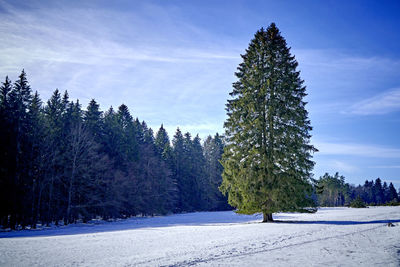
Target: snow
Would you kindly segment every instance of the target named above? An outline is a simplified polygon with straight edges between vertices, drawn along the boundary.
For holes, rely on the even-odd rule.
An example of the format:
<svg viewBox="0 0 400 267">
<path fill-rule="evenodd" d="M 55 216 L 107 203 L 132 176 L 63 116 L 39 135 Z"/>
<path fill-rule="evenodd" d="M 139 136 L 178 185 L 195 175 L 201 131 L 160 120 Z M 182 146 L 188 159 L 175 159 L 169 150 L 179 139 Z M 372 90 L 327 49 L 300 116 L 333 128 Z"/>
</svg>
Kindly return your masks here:
<svg viewBox="0 0 400 267">
<path fill-rule="evenodd" d="M 149 218 L 134 218 L 110 223 L 102 222 L 73 225 L 47 230 L 30 230 L 15 232 L 0 232 L 0 266 L 135 266 L 139 265 L 148 266 L 174 265 L 179 266 L 195 265 L 204 266 L 252 266 L 256 265 L 281 266 L 313 266 L 317 265 L 340 266 L 400 266 L 400 207 L 371 207 L 367 209 L 335 208 L 323 208 L 314 214 L 282 213 L 273 215 L 277 223 L 260 223 L 261 215 L 240 215 L 230 211 L 224 212 L 201 212 Z M 387 227 L 389 221 L 394 223 L 395 227 Z"/>
</svg>

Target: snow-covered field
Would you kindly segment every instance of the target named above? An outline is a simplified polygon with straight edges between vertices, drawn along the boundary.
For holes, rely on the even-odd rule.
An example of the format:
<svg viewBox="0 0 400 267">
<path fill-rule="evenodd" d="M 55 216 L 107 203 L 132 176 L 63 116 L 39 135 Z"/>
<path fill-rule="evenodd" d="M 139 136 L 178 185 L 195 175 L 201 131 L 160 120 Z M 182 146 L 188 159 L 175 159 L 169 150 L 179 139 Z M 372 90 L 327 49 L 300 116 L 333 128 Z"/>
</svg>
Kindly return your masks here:
<svg viewBox="0 0 400 267">
<path fill-rule="evenodd" d="M 378 266 L 400 266 L 400 207 L 373 207 L 366 209 L 334 208 L 323 208 L 314 214 L 302 214 L 288 213 L 274 214 L 274 218 L 281 222 L 268 224 L 260 223 L 261 215 L 252 216 L 238 215 L 233 212 L 202 212 L 150 218 L 134 218 L 118 222 L 83 225 L 72 225 L 55 229 L 35 231 L 6 232 L 0 233 L 0 266 L 135 266 L 139 265 L 150 266 L 170 265 L 181 266 L 193 265 L 254 266 Z M 387 227 L 388 220 L 394 223 L 395 227 Z"/>
</svg>

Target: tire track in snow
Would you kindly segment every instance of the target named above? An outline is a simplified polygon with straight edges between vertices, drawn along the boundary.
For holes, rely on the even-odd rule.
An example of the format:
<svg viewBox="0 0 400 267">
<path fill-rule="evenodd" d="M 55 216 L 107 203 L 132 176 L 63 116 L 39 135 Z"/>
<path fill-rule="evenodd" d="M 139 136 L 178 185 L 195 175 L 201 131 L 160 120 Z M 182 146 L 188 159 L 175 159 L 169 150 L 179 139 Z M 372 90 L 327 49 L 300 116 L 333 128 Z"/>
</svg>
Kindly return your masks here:
<svg viewBox="0 0 400 267">
<path fill-rule="evenodd" d="M 205 259 L 203 258 L 196 258 L 192 260 L 188 260 L 180 262 L 175 263 L 171 265 L 165 265 L 168 266 L 172 266 L 176 267 L 183 266 L 192 266 L 201 263 L 208 263 L 214 261 L 234 258 L 238 257 L 249 256 L 254 255 L 259 253 L 270 252 L 284 249 L 294 247 L 310 244 L 317 242 L 340 238 L 357 234 L 360 234 L 378 229 L 385 226 L 380 225 L 374 227 L 362 230 L 352 232 L 343 234 L 336 235 L 328 237 L 318 238 L 311 240 L 307 241 L 303 241 L 291 244 L 281 246 L 277 247 L 262 249 L 251 249 L 254 251 L 244 252 L 240 252 L 236 254 L 230 255 L 226 255 L 214 257 L 210 257 Z M 287 239 L 282 239 L 278 242 L 276 241 L 271 245 L 281 243 L 287 240 L 294 239 L 305 236 L 310 235 L 310 231 L 306 234 L 293 236 Z M 318 232 L 325 230 L 326 228 L 311 232 L 311 234 L 314 235 Z M 235 248 L 234 252 L 238 250 Z"/>
</svg>

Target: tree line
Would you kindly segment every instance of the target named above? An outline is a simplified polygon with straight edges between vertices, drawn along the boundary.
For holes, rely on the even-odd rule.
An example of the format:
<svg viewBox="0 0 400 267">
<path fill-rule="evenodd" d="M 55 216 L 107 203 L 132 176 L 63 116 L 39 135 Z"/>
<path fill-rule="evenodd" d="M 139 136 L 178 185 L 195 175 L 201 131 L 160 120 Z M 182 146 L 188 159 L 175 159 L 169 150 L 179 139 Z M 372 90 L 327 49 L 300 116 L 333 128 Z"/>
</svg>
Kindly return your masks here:
<svg viewBox="0 0 400 267">
<path fill-rule="evenodd" d="M 235 208 L 237 212 L 247 214 L 263 212 L 263 222 L 273 221 L 272 213 L 284 211 L 314 211 L 317 204 L 321 206 L 338 206 L 347 205 L 358 197 L 368 204 L 382 204 L 399 201 L 399 196 L 393 186 L 378 179 L 356 187 L 346 183 L 343 176 L 326 174 L 317 181 L 311 179 L 313 166 L 312 156 L 317 150 L 310 142 L 312 128 L 303 98 L 308 94 L 297 69 L 298 64 L 277 27 L 273 22 L 266 30 L 260 29 L 251 41 L 235 74 L 238 79 L 234 84 L 226 108 L 228 118 L 225 123 L 226 137 L 218 135 L 210 136 L 202 143 L 198 135 L 193 137 L 190 133 L 182 133 L 179 127 L 171 140 L 163 126 L 155 133 L 145 122 L 134 119 L 126 105 L 122 104 L 115 110 L 111 107 L 103 113 L 96 101 L 92 99 L 84 111 L 78 100 L 71 102 L 67 92 L 60 93 L 57 89 L 44 105 L 37 92 L 33 94 L 24 71 L 13 84 L 7 77 L 0 87 L 0 225 L 12 229 L 29 226 L 35 228 L 38 223 L 45 224 L 72 223 L 78 220 L 86 221 L 98 217 L 104 219 L 121 218 L 140 215 L 150 215 L 207 210 L 221 210 Z M 220 194 L 219 187 L 226 197 Z"/>
<path fill-rule="evenodd" d="M 98 103 L 93 98 L 84 111 L 78 100 L 71 101 L 66 90 L 63 94 L 57 89 L 44 105 L 37 92 L 33 93 L 23 70 L 17 79 L 13 84 L 7 76 L 0 88 L 0 221 L 2 227 L 14 229 L 28 226 L 35 228 L 38 223 L 48 225 L 52 223 L 72 223 L 78 220 L 87 221 L 98 216 L 104 219 L 119 218 L 140 215 L 150 215 L 207 210 L 219 210 L 230 209 L 226 199 L 217 189 L 221 182 L 222 167 L 219 162 L 224 148 L 224 138 L 217 133 L 214 137 L 208 136 L 203 145 L 198 135 L 194 137 L 189 133 L 182 133 L 178 128 L 171 141 L 162 124 L 156 134 L 145 122 L 134 119 L 126 105 L 122 104 L 115 111 L 112 106 L 106 112 L 101 111 Z"/>
<path fill-rule="evenodd" d="M 376 205 L 395 204 L 400 202 L 400 188 L 398 194 L 394 186 L 390 181 L 389 185 L 378 178 L 374 181 L 365 181 L 364 185 L 355 186 L 345 182 L 345 177 L 336 172 L 334 176 L 327 173 L 316 181 L 316 187 L 319 206 L 344 206 L 350 205 L 351 202 L 358 198 L 368 205 Z"/>
</svg>

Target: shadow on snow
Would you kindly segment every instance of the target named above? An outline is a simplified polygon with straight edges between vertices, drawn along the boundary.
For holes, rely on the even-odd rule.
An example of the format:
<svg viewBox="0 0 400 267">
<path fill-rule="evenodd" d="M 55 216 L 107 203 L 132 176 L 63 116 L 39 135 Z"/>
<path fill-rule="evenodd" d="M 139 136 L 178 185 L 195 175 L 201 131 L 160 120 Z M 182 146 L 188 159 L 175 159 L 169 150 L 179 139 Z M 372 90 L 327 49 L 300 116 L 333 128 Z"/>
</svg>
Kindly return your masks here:
<svg viewBox="0 0 400 267">
<path fill-rule="evenodd" d="M 208 226 L 226 224 L 260 223 L 262 220 L 262 214 L 248 215 L 237 214 L 233 211 L 221 211 L 219 212 L 199 212 L 152 217 L 136 217 L 109 222 L 103 221 L 94 221 L 87 223 L 80 223 L 61 226 L 44 227 L 40 229 L 30 230 L 10 231 L 0 232 L 0 238 L 32 237 L 47 236 L 78 235 L 76 234 L 93 234 L 105 232 L 120 231 L 139 229 L 184 226 Z M 337 225 L 353 225 L 389 223 L 398 223 L 400 220 L 382 220 L 360 221 L 354 221 L 346 220 L 342 221 L 336 220 L 316 220 L 312 221 L 296 220 L 290 220 L 297 218 L 288 214 L 278 214 L 274 215 L 275 221 L 271 224 L 294 224 L 301 225 L 314 224 Z"/>
<path fill-rule="evenodd" d="M 25 230 L 0 232 L 0 238 L 28 237 L 45 236 L 76 235 L 77 234 L 91 234 L 105 232 L 119 231 L 150 228 L 154 228 L 180 226 L 200 226 L 226 224 L 248 223 L 256 221 L 261 221 L 261 214 L 251 215 L 245 215 L 237 214 L 232 211 L 219 211 L 217 212 L 199 212 L 176 214 L 166 216 L 144 217 L 135 217 L 108 222 L 106 221 L 93 221 L 86 223 L 71 224 L 64 226 L 60 226 L 44 227 L 40 229 Z"/>
<path fill-rule="evenodd" d="M 400 222 L 400 220 L 382 220 L 362 221 L 336 221 L 332 220 L 322 221 L 300 221 L 282 220 L 274 220 L 273 224 L 274 223 L 278 223 L 295 224 L 316 224 L 335 225 L 356 225 L 373 224 L 377 224 L 381 223 L 385 224 L 390 223 L 396 223 Z"/>
</svg>

